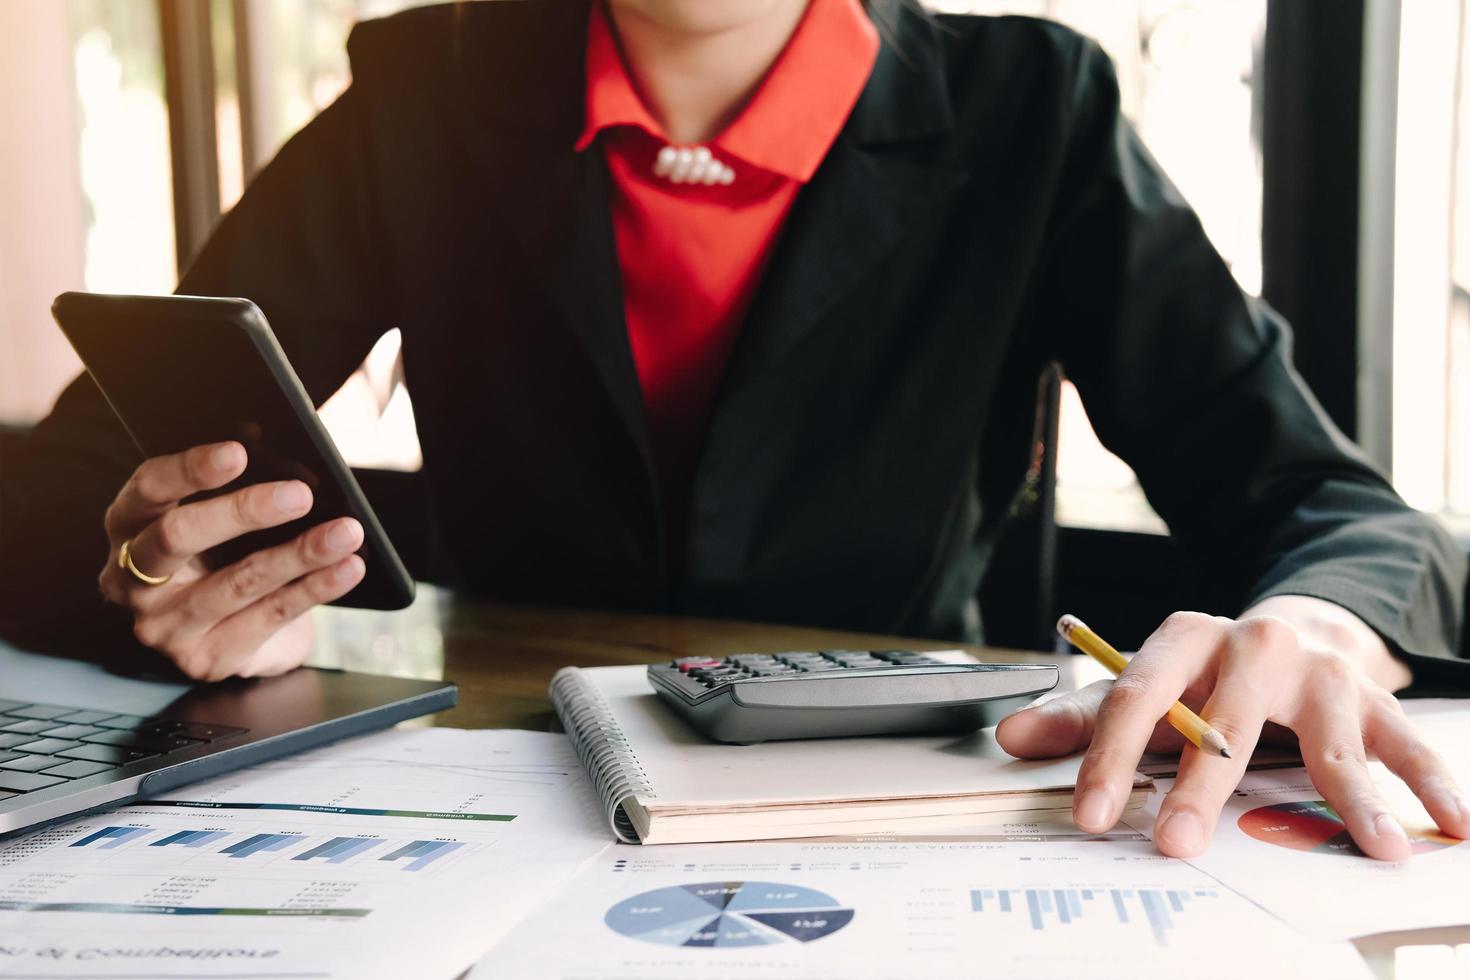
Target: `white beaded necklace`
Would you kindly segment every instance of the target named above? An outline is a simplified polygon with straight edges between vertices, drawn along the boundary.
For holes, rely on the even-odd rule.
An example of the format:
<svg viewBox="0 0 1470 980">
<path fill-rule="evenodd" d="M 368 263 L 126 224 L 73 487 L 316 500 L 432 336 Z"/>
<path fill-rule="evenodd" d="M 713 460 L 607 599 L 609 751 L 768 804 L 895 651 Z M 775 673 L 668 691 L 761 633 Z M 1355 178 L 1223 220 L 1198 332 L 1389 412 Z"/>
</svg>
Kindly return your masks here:
<svg viewBox="0 0 1470 980">
<path fill-rule="evenodd" d="M 706 146 L 680 147 L 669 145 L 661 149 L 657 155 L 653 170 L 655 176 L 662 177 L 675 184 L 731 185 L 736 175 L 730 166 L 714 158 Z"/>
</svg>

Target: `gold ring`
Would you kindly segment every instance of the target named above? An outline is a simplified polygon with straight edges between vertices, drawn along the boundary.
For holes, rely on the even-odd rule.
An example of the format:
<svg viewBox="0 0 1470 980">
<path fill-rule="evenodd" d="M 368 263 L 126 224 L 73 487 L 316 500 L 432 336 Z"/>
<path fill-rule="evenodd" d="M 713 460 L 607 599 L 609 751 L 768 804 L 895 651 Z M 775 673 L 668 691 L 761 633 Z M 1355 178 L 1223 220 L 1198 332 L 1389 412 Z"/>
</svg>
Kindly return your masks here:
<svg viewBox="0 0 1470 980">
<path fill-rule="evenodd" d="M 118 566 L 128 572 L 139 582 L 148 586 L 157 586 L 170 581 L 171 575 L 155 576 L 149 575 L 140 570 L 133 561 L 130 552 L 130 542 L 126 540 L 120 546 L 117 560 Z"/>
</svg>

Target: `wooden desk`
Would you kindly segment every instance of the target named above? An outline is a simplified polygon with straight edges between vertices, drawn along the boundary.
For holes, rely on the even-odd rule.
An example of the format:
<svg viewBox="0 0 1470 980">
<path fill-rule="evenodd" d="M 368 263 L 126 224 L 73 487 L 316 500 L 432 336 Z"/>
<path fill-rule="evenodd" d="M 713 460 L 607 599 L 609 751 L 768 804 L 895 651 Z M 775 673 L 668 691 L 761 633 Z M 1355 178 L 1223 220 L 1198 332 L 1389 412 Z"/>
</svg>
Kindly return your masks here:
<svg viewBox="0 0 1470 980">
<path fill-rule="evenodd" d="M 730 621 L 498 605 L 453 597 L 445 592 L 424 587 L 412 608 L 395 614 L 332 609 L 318 610 L 318 644 L 309 663 L 367 672 L 456 681 L 460 687 L 460 706 L 426 720 L 424 724 L 469 728 L 517 728 L 546 731 L 556 727 L 546 693 L 553 674 L 562 666 L 601 666 L 657 662 L 682 656 L 834 649 L 956 649 L 957 644 L 885 636 Z M 1089 658 L 1069 655 L 1058 657 L 990 648 L 964 647 L 983 661 L 1062 663 L 1062 686 L 1069 689 L 1107 675 Z"/>
</svg>

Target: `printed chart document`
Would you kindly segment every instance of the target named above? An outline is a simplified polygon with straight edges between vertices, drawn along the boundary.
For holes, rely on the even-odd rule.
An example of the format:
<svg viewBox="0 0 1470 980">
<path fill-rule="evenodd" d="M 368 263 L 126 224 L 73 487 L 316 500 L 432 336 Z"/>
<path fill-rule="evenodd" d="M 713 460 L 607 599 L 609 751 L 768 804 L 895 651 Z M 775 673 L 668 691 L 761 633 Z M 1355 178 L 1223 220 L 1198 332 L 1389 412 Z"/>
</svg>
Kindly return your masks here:
<svg viewBox="0 0 1470 980">
<path fill-rule="evenodd" d="M 1379 762 L 1369 762 L 1374 781 L 1411 836 L 1413 856 L 1403 863 L 1386 863 L 1363 856 L 1351 840 L 1340 817 L 1314 788 L 1305 768 L 1247 774 L 1221 816 L 1211 848 L 1190 862 L 1308 935 L 1324 939 L 1342 939 L 1386 931 L 1470 923 L 1470 842 L 1442 834 L 1408 788 Z M 1410 702 L 1404 706 L 1450 765 L 1462 787 L 1470 786 L 1470 712 L 1463 702 Z M 1151 826 L 1152 815 L 1173 781 L 1160 781 L 1139 828 Z"/>
<path fill-rule="evenodd" d="M 558 895 L 523 922 L 475 968 L 471 980 L 522 977 L 592 980 L 596 978 L 724 978 L 728 980 L 930 978 L 1180 978 L 1233 980 L 1253 976 L 1371 977 L 1352 945 L 1305 940 L 1195 867 L 1158 855 L 1150 842 L 1126 831 L 1107 841 L 1068 840 L 1045 834 L 1033 841 L 1023 832 L 1012 839 L 981 841 L 800 842 L 614 847 L 589 863 Z"/>
<path fill-rule="evenodd" d="M 454 977 L 586 860 L 610 845 L 589 786 L 565 736 L 529 732 L 420 729 L 373 734 L 170 792 L 166 798 L 130 805 L 0 843 L 0 977 Z"/>
</svg>

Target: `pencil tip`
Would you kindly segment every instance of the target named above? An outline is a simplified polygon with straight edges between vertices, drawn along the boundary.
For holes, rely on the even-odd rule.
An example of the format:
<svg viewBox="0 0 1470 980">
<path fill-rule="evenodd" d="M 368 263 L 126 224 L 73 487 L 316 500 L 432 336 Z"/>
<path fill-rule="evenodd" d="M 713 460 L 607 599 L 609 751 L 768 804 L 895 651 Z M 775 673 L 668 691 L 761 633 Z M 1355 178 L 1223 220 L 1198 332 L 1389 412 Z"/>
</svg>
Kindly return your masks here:
<svg viewBox="0 0 1470 980">
<path fill-rule="evenodd" d="M 1221 747 L 1219 751 L 1221 756 L 1228 759 L 1232 757 L 1227 747 Z"/>
<path fill-rule="evenodd" d="M 1064 637 L 1068 637 L 1070 633 L 1076 626 L 1080 625 L 1080 620 L 1076 617 L 1070 614 L 1064 614 L 1058 621 L 1056 625 L 1057 631 Z"/>
</svg>

